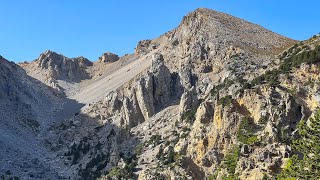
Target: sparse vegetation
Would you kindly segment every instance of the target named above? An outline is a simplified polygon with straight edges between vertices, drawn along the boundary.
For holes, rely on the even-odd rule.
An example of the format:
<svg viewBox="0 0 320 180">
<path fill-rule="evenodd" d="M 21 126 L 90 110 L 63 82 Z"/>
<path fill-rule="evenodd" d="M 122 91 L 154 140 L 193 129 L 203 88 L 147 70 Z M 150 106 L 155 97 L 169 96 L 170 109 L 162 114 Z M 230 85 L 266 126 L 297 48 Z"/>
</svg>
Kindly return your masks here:
<svg viewBox="0 0 320 180">
<path fill-rule="evenodd" d="M 80 140 L 79 144 L 73 143 L 73 144 L 68 152 L 65 153 L 65 156 L 73 157 L 72 159 L 72 163 L 74 164 L 77 163 L 77 162 L 81 156 L 81 154 L 84 155 L 89 152 L 90 148 L 90 143 L 88 142 L 88 138 L 86 137 L 84 137 L 83 140 Z M 70 159 L 71 159 L 71 158 L 67 158 Z"/>
<path fill-rule="evenodd" d="M 229 106 L 233 101 L 232 96 L 231 95 L 227 95 L 227 96 L 220 98 L 217 103 L 218 105 L 222 105 L 224 107 Z"/>
<path fill-rule="evenodd" d="M 301 137 L 293 141 L 292 145 L 295 150 L 303 155 L 300 159 L 298 153 L 290 158 L 285 167 L 281 173 L 278 177 L 278 179 L 320 179 L 320 138 L 319 140 L 320 132 L 320 110 L 316 110 L 314 117 L 310 117 L 308 121 L 301 120 L 298 126 L 300 136 Z"/>
<path fill-rule="evenodd" d="M 197 108 L 193 108 L 193 109 L 187 111 L 182 115 L 182 119 L 186 120 L 188 122 L 193 122 L 195 119 L 195 115 L 197 111 Z"/>
<path fill-rule="evenodd" d="M 144 146 L 145 148 L 145 143 L 141 143 L 137 145 L 135 149 L 135 153 L 136 155 L 140 155 L 142 153 Z"/>
<path fill-rule="evenodd" d="M 238 174 L 235 174 L 235 170 L 237 165 L 238 158 L 239 160 L 240 151 L 238 146 L 233 146 L 228 152 L 225 156 L 222 162 L 222 168 L 228 169 L 227 170 L 227 171 L 229 175 L 224 178 L 230 180 L 233 179 L 237 179 Z"/>
<path fill-rule="evenodd" d="M 243 87 L 243 89 L 248 89 L 261 84 L 268 84 L 271 86 L 278 86 L 280 82 L 279 81 L 279 75 L 282 74 L 289 74 L 293 67 L 298 67 L 303 63 L 308 64 L 312 64 L 319 63 L 320 61 L 320 45 L 316 46 L 312 51 L 309 46 L 305 45 L 302 45 L 298 43 L 285 52 L 280 56 L 281 60 L 281 62 L 279 68 L 270 71 L 266 71 L 266 73 L 262 75 L 257 77 L 249 83 L 245 83 Z"/>
<path fill-rule="evenodd" d="M 225 79 L 224 82 L 216 86 L 211 90 L 211 94 L 212 96 L 216 96 L 219 92 L 221 90 L 225 88 L 227 88 L 231 86 L 233 83 L 234 85 L 234 81 L 229 79 Z"/>
<path fill-rule="evenodd" d="M 216 180 L 217 178 L 217 173 L 210 175 L 207 177 L 207 180 Z"/>
<path fill-rule="evenodd" d="M 243 117 L 240 123 L 239 130 L 237 134 L 237 137 L 238 141 L 244 144 L 252 144 L 258 141 L 257 137 L 258 136 L 254 135 L 254 129 L 255 125 L 253 121 L 250 117 Z"/>
<path fill-rule="evenodd" d="M 266 125 L 268 121 L 269 116 L 268 112 L 265 116 L 261 116 L 259 120 L 259 124 L 264 125 Z"/>
<path fill-rule="evenodd" d="M 87 163 L 84 168 L 79 170 L 79 175 L 84 179 L 96 179 L 102 175 L 101 171 L 109 162 L 110 158 L 110 154 L 108 152 L 106 155 L 102 152 L 98 154 Z M 97 168 L 93 171 L 91 171 L 95 168 Z"/>
<path fill-rule="evenodd" d="M 281 127 L 279 133 L 279 138 L 282 143 L 284 143 L 289 144 L 292 140 L 292 139 L 289 135 L 287 127 Z"/>
<path fill-rule="evenodd" d="M 156 135 L 152 135 L 150 139 L 147 144 L 149 145 L 152 144 L 155 146 L 159 145 L 160 143 L 161 137 L 162 139 L 161 135 L 157 134 Z"/>
<path fill-rule="evenodd" d="M 169 146 L 167 151 L 165 152 L 162 145 L 161 147 L 160 145 L 160 148 L 158 154 L 156 155 L 157 159 L 161 161 L 164 165 L 168 165 L 175 162 L 182 157 L 178 154 L 174 152 L 174 150 L 173 146 Z"/>
<path fill-rule="evenodd" d="M 119 179 L 132 179 L 130 178 L 134 177 L 134 169 L 136 165 L 136 163 L 137 162 L 133 161 L 130 163 L 126 164 L 124 168 L 121 168 L 117 166 L 113 167 L 109 173 L 108 172 L 107 177 L 112 178 L 110 177 L 115 177 Z"/>
</svg>

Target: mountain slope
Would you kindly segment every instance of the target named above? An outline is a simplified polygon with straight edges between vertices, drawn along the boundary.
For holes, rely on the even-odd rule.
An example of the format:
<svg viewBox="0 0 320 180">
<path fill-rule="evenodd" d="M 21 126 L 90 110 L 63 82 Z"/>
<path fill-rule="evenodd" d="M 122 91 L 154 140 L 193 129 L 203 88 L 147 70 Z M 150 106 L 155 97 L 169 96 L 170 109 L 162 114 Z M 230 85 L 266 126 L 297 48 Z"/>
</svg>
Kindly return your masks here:
<svg viewBox="0 0 320 180">
<path fill-rule="evenodd" d="M 26 171 L 25 176 L 38 176 L 42 178 L 58 177 L 56 172 L 49 165 L 45 163 L 46 154 L 44 152 L 44 148 L 38 140 L 38 135 L 42 130 L 46 126 L 50 123 L 50 115 L 52 115 L 51 111 L 56 108 L 59 101 L 59 95 L 52 89 L 44 85 L 40 82 L 28 76 L 22 68 L 12 62 L 10 62 L 0 56 L 0 94 L 0 142 L 1 146 L 0 151 L 0 170 L 1 174 L 8 170 L 13 176 L 21 176 L 22 171 Z M 47 173 L 45 172 L 49 170 L 52 172 Z"/>
<path fill-rule="evenodd" d="M 181 24 L 175 29 L 153 40 L 144 40 L 139 42 L 134 53 L 120 58 L 111 53 L 106 53 L 96 62 L 91 63 L 86 58 L 68 58 L 50 51 L 46 52 L 33 62 L 20 64 L 29 76 L 21 68 L 4 60 L 0 74 L 6 80 L 0 83 L 1 92 L 9 93 L 1 106 L 7 108 L 7 112 L 17 112 L 16 104 L 32 104 L 22 108 L 21 114 L 11 113 L 11 117 L 20 116 L 39 121 L 39 132 L 29 136 L 6 136 L 5 130 L 0 133 L 6 140 L 1 142 L 19 150 L 24 149 L 28 152 L 43 152 L 40 161 L 47 158 L 48 169 L 52 168 L 53 174 L 43 173 L 43 177 L 79 179 L 168 179 L 173 177 L 177 179 L 261 179 L 276 177 L 294 151 L 291 146 L 291 141 L 298 137 L 297 123 L 302 119 L 307 119 L 319 104 L 318 85 L 318 66 L 317 55 L 319 40 L 318 36 L 303 42 L 297 42 L 267 30 L 262 27 L 226 14 L 206 9 L 198 9 L 183 18 Z M 39 148 L 26 147 L 26 142 L 37 136 L 37 141 L 30 145 Z M 15 148 L 10 139 L 22 139 L 22 143 Z M 1 124 L 12 123 L 3 114 Z M 5 129 L 11 132 L 17 125 L 13 124 Z M 13 165 L 8 166 L 0 170 L 0 175 Z M 29 169 L 43 170 L 34 164 Z M 3 105 L 16 97 L 9 107 Z M 22 177 L 28 173 L 13 172 Z M 25 133 L 30 132 L 29 128 L 21 128 Z M 41 97 L 41 93 L 47 94 L 46 98 Z M 2 153 L 3 158 L 12 158 Z M 25 78 L 28 84 L 21 83 Z M 30 115 L 22 112 L 35 113 Z M 17 158 L 17 162 L 24 162 Z"/>
</svg>

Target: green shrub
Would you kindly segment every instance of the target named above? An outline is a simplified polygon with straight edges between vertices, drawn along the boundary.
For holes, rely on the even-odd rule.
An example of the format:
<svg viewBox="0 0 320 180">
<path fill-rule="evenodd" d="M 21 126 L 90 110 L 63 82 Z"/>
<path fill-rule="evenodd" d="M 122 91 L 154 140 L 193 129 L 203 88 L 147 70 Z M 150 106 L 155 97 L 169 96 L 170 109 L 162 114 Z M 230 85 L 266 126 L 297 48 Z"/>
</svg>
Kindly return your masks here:
<svg viewBox="0 0 320 180">
<path fill-rule="evenodd" d="M 148 143 L 149 144 L 154 144 L 152 145 L 156 146 L 160 144 L 161 137 L 162 139 L 161 135 L 157 134 L 156 135 L 152 135 Z"/>
<path fill-rule="evenodd" d="M 250 117 L 244 117 L 243 119 L 242 117 L 237 135 L 237 137 L 238 141 L 244 144 L 252 144 L 258 141 L 257 137 L 258 136 L 254 135 L 254 129 L 255 125 L 253 121 Z"/>
<path fill-rule="evenodd" d="M 269 180 L 269 178 L 267 174 L 264 174 L 263 178 L 261 179 L 264 180 Z"/>
<path fill-rule="evenodd" d="M 227 96 L 220 98 L 217 103 L 219 104 L 217 105 L 222 105 L 224 107 L 229 106 L 233 101 L 232 96 L 231 95 L 227 95 Z"/>
<path fill-rule="evenodd" d="M 163 155 L 163 147 L 164 146 L 160 145 L 159 150 L 156 156 L 157 159 L 160 160 L 162 159 Z"/>
<path fill-rule="evenodd" d="M 259 121 L 259 125 L 260 124 L 266 125 L 268 121 L 269 114 L 268 114 L 265 116 L 260 117 Z"/>
<path fill-rule="evenodd" d="M 144 146 L 145 148 L 145 143 L 141 143 L 137 145 L 135 149 L 135 152 L 133 152 L 137 155 L 143 154 L 142 153 Z"/>
<path fill-rule="evenodd" d="M 207 180 L 216 180 L 217 179 L 217 175 L 218 175 L 216 172 L 215 174 L 209 175 L 207 178 Z"/>
<path fill-rule="evenodd" d="M 296 46 L 291 47 L 288 51 L 289 52 L 285 52 L 280 56 L 281 62 L 278 69 L 273 69 L 275 70 L 268 71 L 264 74 L 257 77 L 251 81 L 251 83 L 244 84 L 243 89 L 249 89 L 257 85 L 268 83 L 271 86 L 278 86 L 280 82 L 279 81 L 279 75 L 282 74 L 289 74 L 293 67 L 299 67 L 302 63 L 311 64 L 320 63 L 320 45 L 316 46 L 315 49 L 311 50 L 309 46 L 305 45 L 301 46 L 303 47 L 299 47 L 298 48 L 299 44 L 294 45 Z"/>
<path fill-rule="evenodd" d="M 115 177 L 120 178 L 121 176 L 122 171 L 121 170 L 120 168 L 116 166 L 115 168 L 114 166 L 108 174 L 109 177 Z"/>
<path fill-rule="evenodd" d="M 125 165 L 123 168 L 121 168 L 117 166 L 113 167 L 109 173 L 108 172 L 107 177 L 115 177 L 119 179 L 132 179 L 133 176 L 134 178 L 134 169 L 136 165 L 136 162 L 134 161 L 130 163 Z"/>
<path fill-rule="evenodd" d="M 237 175 L 236 176 L 235 171 L 237 164 L 237 162 L 239 158 L 240 151 L 238 146 L 233 146 L 227 153 L 224 158 L 221 165 L 222 165 L 223 168 L 227 169 L 228 175 L 227 179 L 236 179 Z"/>
<path fill-rule="evenodd" d="M 234 81 L 229 79 L 225 79 L 224 82 L 216 86 L 211 90 L 211 94 L 212 96 L 216 96 L 219 91 L 225 88 L 227 88 L 231 86 L 233 83 L 234 85 Z"/>
<path fill-rule="evenodd" d="M 162 144 L 159 149 L 159 151 L 157 155 L 156 156 L 157 159 L 161 161 L 164 165 L 168 165 L 175 162 L 183 156 L 180 155 L 173 151 L 175 150 L 174 149 L 173 146 L 169 146 L 168 148 L 169 148 L 167 152 L 168 153 L 164 153 L 164 150 Z"/>
<path fill-rule="evenodd" d="M 182 115 L 182 119 L 187 121 L 188 122 L 193 122 L 195 119 L 195 115 L 197 111 L 197 108 L 192 108 L 194 109 L 188 110 Z"/>
<path fill-rule="evenodd" d="M 293 141 L 293 147 L 298 154 L 303 154 L 303 156 L 300 160 L 297 155 L 292 156 L 287 163 L 280 175 L 279 173 L 278 179 L 320 179 L 320 120 L 320 110 L 317 110 L 314 115 L 314 117 L 309 118 L 308 122 L 304 120 L 301 120 L 298 125 L 298 128 L 300 136 L 299 138 Z"/>
</svg>

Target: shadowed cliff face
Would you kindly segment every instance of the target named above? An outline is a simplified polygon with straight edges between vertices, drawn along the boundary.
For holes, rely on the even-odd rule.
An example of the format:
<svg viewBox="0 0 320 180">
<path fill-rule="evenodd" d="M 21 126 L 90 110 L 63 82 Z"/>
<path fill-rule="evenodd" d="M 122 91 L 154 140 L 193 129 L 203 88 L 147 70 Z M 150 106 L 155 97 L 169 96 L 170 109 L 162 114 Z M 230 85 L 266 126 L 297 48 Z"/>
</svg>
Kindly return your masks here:
<svg viewBox="0 0 320 180">
<path fill-rule="evenodd" d="M 94 117 L 81 113 L 81 109 L 84 105 L 66 97 L 64 94 L 52 88 L 47 86 L 41 82 L 28 76 L 24 70 L 19 66 L 0 57 L 0 108 L 1 115 L 0 118 L 0 143 L 1 147 L 0 152 L 0 176 L 6 178 L 12 178 L 17 177 L 21 179 L 66 179 L 70 178 L 91 179 L 95 179 L 108 172 L 121 159 L 119 158 L 134 160 L 131 150 L 139 143 L 138 139 L 130 141 L 129 150 L 120 146 L 125 136 L 133 138 L 135 137 L 128 132 L 113 124 L 104 124 L 100 118 Z"/>
<path fill-rule="evenodd" d="M 56 109 L 60 94 L 52 89 L 46 86 L 40 82 L 28 76 L 21 67 L 0 57 L 0 130 L 0 142 L 1 146 L 0 151 L 0 173 L 3 177 L 6 171 L 10 171 L 13 178 L 14 176 L 21 177 L 23 169 L 30 173 L 41 174 L 47 178 L 58 177 L 56 170 L 51 170 L 51 165 L 45 163 L 45 158 L 47 155 L 37 139 L 38 134 L 51 122 L 50 117 L 52 113 L 51 110 Z M 27 173 L 24 173 L 25 177 L 28 177 Z"/>
</svg>

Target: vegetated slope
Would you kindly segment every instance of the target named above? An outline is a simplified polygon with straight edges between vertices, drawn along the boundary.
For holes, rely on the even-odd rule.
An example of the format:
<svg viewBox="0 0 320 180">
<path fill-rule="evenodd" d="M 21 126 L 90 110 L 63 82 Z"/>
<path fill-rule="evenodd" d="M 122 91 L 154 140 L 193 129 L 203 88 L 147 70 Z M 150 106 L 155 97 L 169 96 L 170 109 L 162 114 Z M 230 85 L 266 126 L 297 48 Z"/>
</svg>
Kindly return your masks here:
<svg viewBox="0 0 320 180">
<path fill-rule="evenodd" d="M 98 61 L 82 69 L 90 76 L 68 84 L 71 88 L 59 89 L 71 98 L 87 105 L 70 110 L 68 102 L 57 114 L 66 115 L 63 122 L 58 120 L 50 128 L 45 137 L 48 152 L 55 156 L 48 164 L 60 164 L 61 175 L 75 179 L 117 178 L 132 179 L 153 179 L 174 177 L 178 179 L 248 179 L 252 178 L 259 179 L 275 177 L 285 165 L 287 160 L 294 152 L 290 142 L 298 136 L 297 125 L 301 119 L 307 119 L 316 108 L 319 102 L 317 87 L 318 62 L 316 57 L 318 36 L 300 43 L 276 34 L 261 27 L 229 15 L 206 9 L 199 9 L 184 17 L 179 27 L 153 40 L 141 40 L 136 48 L 135 54 L 119 58 L 107 53 Z M 30 75 L 36 77 L 29 69 L 28 65 L 22 65 Z M 37 79 L 43 80 L 44 71 Z M 67 83 L 66 78 L 57 84 Z"/>
</svg>

